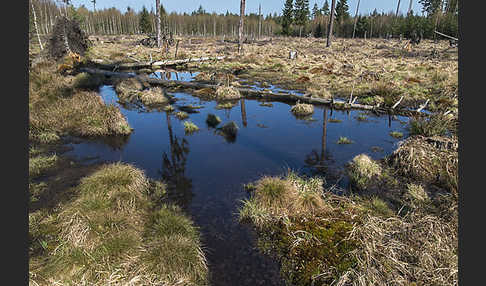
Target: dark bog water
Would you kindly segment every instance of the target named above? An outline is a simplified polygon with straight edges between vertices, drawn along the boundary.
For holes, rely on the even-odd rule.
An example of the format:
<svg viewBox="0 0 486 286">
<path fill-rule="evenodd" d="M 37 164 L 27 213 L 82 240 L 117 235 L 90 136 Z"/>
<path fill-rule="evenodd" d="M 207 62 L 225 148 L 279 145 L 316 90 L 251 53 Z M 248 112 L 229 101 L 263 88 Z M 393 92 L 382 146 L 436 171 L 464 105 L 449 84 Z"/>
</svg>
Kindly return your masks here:
<svg viewBox="0 0 486 286">
<path fill-rule="evenodd" d="M 184 105 L 203 106 L 197 113 L 190 113 L 188 119 L 179 121 L 174 115 L 159 111 L 142 112 L 138 109 L 129 109 L 119 106 L 134 131 L 126 140 L 98 142 L 86 141 L 72 145 L 73 149 L 69 154 L 80 158 L 95 158 L 94 160 L 128 162 L 145 171 L 148 177 L 162 179 L 169 183 L 171 195 L 192 217 L 201 230 L 210 268 L 212 285 L 281 285 L 277 263 L 272 259 L 259 254 L 254 241 L 254 234 L 249 227 L 238 223 L 236 213 L 241 200 L 247 197 L 242 185 L 265 175 L 281 175 L 289 168 L 305 174 L 319 174 L 327 176 L 331 182 L 346 187 L 346 179 L 342 177 L 343 166 L 358 154 L 365 153 L 376 159 L 382 158 L 393 151 L 398 140 L 388 135 L 392 130 L 407 134 L 404 129 L 407 118 L 378 117 L 368 114 L 366 121 L 358 120 L 363 111 L 332 111 L 323 107 L 316 107 L 312 119 L 297 119 L 290 111 L 291 106 L 285 103 L 273 102 L 273 107 L 263 106 L 256 100 L 239 100 L 231 110 L 215 109 L 217 103 L 203 101 L 188 94 L 176 93 L 177 102 L 172 106 L 179 107 Z M 205 123 L 209 112 L 219 116 L 222 121 L 218 126 L 234 120 L 239 128 L 236 138 L 225 138 Z M 116 104 L 117 97 L 112 86 L 102 86 L 100 93 L 107 104 Z M 185 135 L 183 123 L 187 120 L 193 122 L 201 129 L 192 135 Z M 355 143 L 343 145 L 336 143 L 342 135 L 350 139 Z M 171 79 L 190 80 L 191 74 L 179 73 Z M 332 122 L 341 119 L 340 123 Z"/>
</svg>

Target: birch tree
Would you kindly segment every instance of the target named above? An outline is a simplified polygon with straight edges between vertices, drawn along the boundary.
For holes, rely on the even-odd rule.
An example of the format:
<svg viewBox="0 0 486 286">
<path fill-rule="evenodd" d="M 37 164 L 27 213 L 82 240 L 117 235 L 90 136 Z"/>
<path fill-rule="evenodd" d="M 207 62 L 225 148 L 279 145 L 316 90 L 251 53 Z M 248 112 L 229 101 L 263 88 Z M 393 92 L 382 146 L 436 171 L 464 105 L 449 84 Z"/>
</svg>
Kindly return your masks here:
<svg viewBox="0 0 486 286">
<path fill-rule="evenodd" d="M 358 12 L 360 3 L 360 0 L 358 0 L 358 2 L 355 15 L 353 30 L 353 34 L 352 37 L 354 40 L 356 27 L 358 17 L 356 16 L 358 16 Z"/>
</svg>

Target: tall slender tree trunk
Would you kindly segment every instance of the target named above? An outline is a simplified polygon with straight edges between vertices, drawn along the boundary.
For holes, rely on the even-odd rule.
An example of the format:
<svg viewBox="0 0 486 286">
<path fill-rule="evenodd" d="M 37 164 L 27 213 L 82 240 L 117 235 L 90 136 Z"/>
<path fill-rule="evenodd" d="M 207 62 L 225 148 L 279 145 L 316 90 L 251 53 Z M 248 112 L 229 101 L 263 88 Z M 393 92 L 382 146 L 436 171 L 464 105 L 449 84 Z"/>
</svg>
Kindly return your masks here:
<svg viewBox="0 0 486 286">
<path fill-rule="evenodd" d="M 400 4 L 401 0 L 398 0 L 397 8 L 396 13 L 396 18 L 398 16 Z"/>
<path fill-rule="evenodd" d="M 241 53 L 243 41 L 243 30 L 244 20 L 245 8 L 245 4 L 246 0 L 240 0 L 240 15 L 239 28 L 239 32 L 238 49 L 238 53 Z"/>
<path fill-rule="evenodd" d="M 160 0 L 156 0 L 156 24 L 157 42 L 157 47 L 160 48 L 161 46 L 161 27 L 160 10 Z"/>
<path fill-rule="evenodd" d="M 413 0 L 410 0 L 409 6 L 408 10 L 407 15 L 409 15 L 412 9 Z"/>
<path fill-rule="evenodd" d="M 43 50 L 43 47 L 40 37 L 37 23 L 37 19 L 34 6 L 33 2 L 31 2 L 32 10 L 33 10 L 34 24 L 36 31 L 38 40 L 40 47 L 41 50 Z"/>
<path fill-rule="evenodd" d="M 357 23 L 358 9 L 359 11 L 360 0 L 358 0 L 358 2 L 356 10 L 354 23 L 353 32 L 352 38 L 354 39 L 355 35 L 355 32 Z"/>
<path fill-rule="evenodd" d="M 262 22 L 261 7 L 261 3 L 259 6 L 259 25 L 258 34 L 258 38 L 261 38 Z"/>
<path fill-rule="evenodd" d="M 331 9 L 330 19 L 329 24 L 326 47 L 330 47 L 331 45 L 331 41 L 333 30 L 333 24 L 335 16 L 335 8 L 336 0 L 332 0 Z"/>
</svg>

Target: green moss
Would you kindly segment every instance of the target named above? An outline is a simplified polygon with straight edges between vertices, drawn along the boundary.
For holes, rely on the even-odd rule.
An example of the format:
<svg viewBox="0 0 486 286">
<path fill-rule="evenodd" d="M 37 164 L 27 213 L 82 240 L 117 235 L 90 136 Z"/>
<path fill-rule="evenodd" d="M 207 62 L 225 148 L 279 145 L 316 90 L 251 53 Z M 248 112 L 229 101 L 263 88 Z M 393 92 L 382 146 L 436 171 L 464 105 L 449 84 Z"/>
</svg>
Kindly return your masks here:
<svg viewBox="0 0 486 286">
<path fill-rule="evenodd" d="M 271 232 L 274 233 L 269 241 L 261 243 L 262 246 L 276 250 L 281 258 L 281 271 L 287 282 L 293 285 L 327 285 L 335 278 L 339 277 L 352 267 L 356 266 L 357 262 L 349 253 L 359 246 L 358 242 L 351 240 L 346 240 L 352 228 L 352 224 L 345 221 L 318 221 L 312 220 L 291 220 L 291 222 L 286 228 L 282 224 L 273 226 Z M 330 271 L 332 277 L 322 278 L 314 278 L 320 274 Z"/>
<path fill-rule="evenodd" d="M 391 208 L 386 202 L 381 199 L 377 197 L 374 197 L 370 199 L 365 199 L 362 204 L 367 209 L 372 212 L 373 215 L 376 215 L 384 217 L 390 217 L 394 215 L 394 211 Z"/>
</svg>

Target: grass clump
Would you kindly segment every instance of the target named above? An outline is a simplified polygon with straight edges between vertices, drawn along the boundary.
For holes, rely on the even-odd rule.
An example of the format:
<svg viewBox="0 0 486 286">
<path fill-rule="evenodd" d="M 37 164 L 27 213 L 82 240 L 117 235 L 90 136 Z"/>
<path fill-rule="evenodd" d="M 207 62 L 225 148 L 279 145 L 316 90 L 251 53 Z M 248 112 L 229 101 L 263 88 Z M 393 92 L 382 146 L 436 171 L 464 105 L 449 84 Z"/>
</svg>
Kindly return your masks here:
<svg viewBox="0 0 486 286">
<path fill-rule="evenodd" d="M 332 220 L 323 219 L 324 214 L 336 210 L 324 199 L 323 180 L 319 178 L 304 178 L 290 172 L 286 177 L 264 177 L 257 181 L 249 199 L 244 201 L 239 213 L 240 221 L 249 221 L 256 227 L 260 235 L 259 245 L 261 250 L 271 252 L 277 255 L 281 263 L 281 273 L 291 285 L 308 285 L 312 282 L 318 285 L 325 285 L 320 283 L 329 282 L 329 277 L 345 272 L 357 263 L 349 254 L 357 247 L 356 241 L 346 239 L 352 229 L 352 223 L 342 219 Z M 325 278 L 315 278 L 328 271 L 329 276 Z"/>
<path fill-rule="evenodd" d="M 225 102 L 223 103 L 218 103 L 216 107 L 214 108 L 217 109 L 230 109 L 232 108 L 237 104 L 233 102 Z"/>
<path fill-rule="evenodd" d="M 450 138 L 446 137 L 434 137 L 412 136 L 400 144 L 398 149 L 387 158 L 388 164 L 400 174 L 411 178 L 420 180 L 426 183 L 440 185 L 453 193 L 457 193 L 458 187 L 458 144 L 457 137 Z"/>
<path fill-rule="evenodd" d="M 298 103 L 292 107 L 291 110 L 292 113 L 297 116 L 306 116 L 310 115 L 314 113 L 314 108 L 312 104 L 308 104 Z"/>
<path fill-rule="evenodd" d="M 188 118 L 189 117 L 188 113 L 187 113 L 183 111 L 178 111 L 180 112 L 176 112 L 175 115 L 178 119 L 183 120 Z"/>
<path fill-rule="evenodd" d="M 232 121 L 225 124 L 220 128 L 218 128 L 218 134 L 223 135 L 221 136 L 225 137 L 228 142 L 235 142 L 237 134 L 239 128 L 237 124 L 233 121 Z"/>
<path fill-rule="evenodd" d="M 90 92 L 83 92 L 72 95 L 72 97 L 59 99 L 55 103 L 39 105 L 30 113 L 30 121 L 31 127 L 38 135 L 46 132 L 60 134 L 70 134 L 76 136 L 93 136 L 116 135 L 127 135 L 131 133 L 131 129 L 126 120 L 118 108 L 112 105 L 105 105 L 98 94 Z"/>
<path fill-rule="evenodd" d="M 342 137 L 342 136 L 338 139 L 337 144 L 351 144 L 354 142 L 352 141 L 346 137 Z"/>
<path fill-rule="evenodd" d="M 197 125 L 190 121 L 185 121 L 184 124 L 184 129 L 186 134 L 191 134 L 195 132 L 199 131 L 199 127 Z"/>
<path fill-rule="evenodd" d="M 143 104 L 148 106 L 153 105 L 158 105 L 165 104 L 169 102 L 169 100 L 165 95 L 161 88 L 157 87 L 153 88 L 152 88 L 141 91 L 138 96 L 139 96 L 140 100 Z"/>
<path fill-rule="evenodd" d="M 241 98 L 241 95 L 238 89 L 235 88 L 230 86 L 219 86 L 216 90 L 215 95 L 216 99 L 220 100 L 229 99 L 237 99 Z"/>
<path fill-rule="evenodd" d="M 168 104 L 170 105 L 166 105 L 163 109 L 165 111 L 170 113 L 176 110 L 175 109 L 172 105 Z"/>
<path fill-rule="evenodd" d="M 74 81 L 74 85 L 76 88 L 93 90 L 97 89 L 104 83 L 105 77 L 101 75 L 94 75 L 84 72 L 75 76 Z"/>
<path fill-rule="evenodd" d="M 118 97 L 121 101 L 130 102 L 137 98 L 138 94 L 144 89 L 144 85 L 138 80 L 134 78 L 129 78 L 120 81 L 115 85 L 115 89 L 118 96 Z"/>
<path fill-rule="evenodd" d="M 441 199 L 441 211 L 430 212 L 432 203 L 420 185 L 406 184 L 404 200 L 415 200 L 414 207 L 408 211 L 406 215 L 398 215 L 406 204 L 397 206 L 377 196 L 367 197 L 352 195 L 347 197 L 337 196 L 322 189 L 322 181 L 299 177 L 294 172 L 284 177 L 264 177 L 255 183 L 249 199 L 243 201 L 239 215 L 242 222 L 249 221 L 256 227 L 259 237 L 258 245 L 262 252 L 275 254 L 281 263 L 281 273 L 289 285 L 371 285 L 386 285 L 397 279 L 410 286 L 414 283 L 428 285 L 440 280 L 440 285 L 457 285 L 457 202 L 453 198 Z M 360 155 L 353 160 L 353 164 L 362 166 L 359 170 L 360 176 L 370 173 L 380 176 L 380 167 L 365 155 Z M 317 195 L 312 208 L 302 202 L 306 199 L 304 190 Z"/>
<path fill-rule="evenodd" d="M 86 84 L 85 80 L 91 82 L 92 78 L 86 74 L 80 74 L 76 77 L 70 76 L 64 76 L 57 72 L 53 61 L 38 65 L 29 71 L 29 140 L 45 144 L 56 143 L 63 135 L 82 136 L 127 135 L 132 131 L 126 120 L 117 107 L 110 105 L 105 105 L 100 96 L 95 92 L 84 90 L 97 84 Z"/>
<path fill-rule="evenodd" d="M 420 135 L 428 137 L 437 136 L 446 136 L 451 133 L 456 134 L 455 129 L 456 129 L 454 121 L 447 117 L 438 115 L 434 115 L 429 118 L 425 118 L 421 117 L 417 118 L 411 120 L 409 124 L 409 131 L 410 135 Z"/>
<path fill-rule="evenodd" d="M 48 156 L 42 155 L 31 158 L 29 158 L 29 178 L 34 178 L 39 176 L 56 165 L 56 163 L 58 160 L 58 156 L 54 154 L 55 155 Z"/>
<path fill-rule="evenodd" d="M 403 138 L 403 133 L 395 131 L 393 131 L 388 134 L 393 137 L 398 139 Z"/>
<path fill-rule="evenodd" d="M 82 179 L 79 186 L 75 187 L 76 198 L 62 205 L 58 211 L 47 216 L 35 213 L 29 214 L 29 235 L 31 243 L 29 270 L 31 283 L 38 285 L 64 284 L 69 285 L 75 284 L 104 285 L 112 283 L 123 285 L 136 281 L 142 285 L 156 284 L 173 285 L 179 282 L 186 285 L 202 285 L 207 281 L 207 269 L 205 257 L 201 249 L 198 230 L 186 216 L 176 207 L 164 204 L 158 209 L 150 199 L 151 185 L 143 172 L 127 164 L 116 163 L 104 166 L 91 175 Z"/>
<path fill-rule="evenodd" d="M 347 172 L 350 178 L 351 183 L 355 185 L 359 189 L 363 190 L 369 188 L 369 185 L 373 183 L 376 178 L 382 174 L 382 169 L 380 165 L 373 160 L 368 156 L 364 154 L 360 154 L 353 158 L 347 169 Z"/>
<path fill-rule="evenodd" d="M 206 121 L 207 125 L 214 128 L 220 123 L 221 123 L 221 119 L 216 115 L 212 114 L 208 114 Z"/>
</svg>

